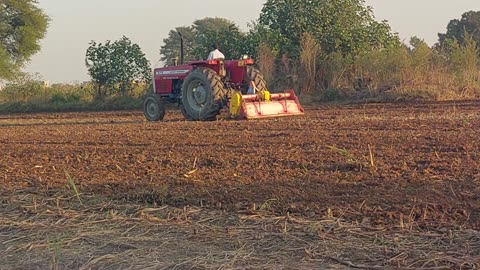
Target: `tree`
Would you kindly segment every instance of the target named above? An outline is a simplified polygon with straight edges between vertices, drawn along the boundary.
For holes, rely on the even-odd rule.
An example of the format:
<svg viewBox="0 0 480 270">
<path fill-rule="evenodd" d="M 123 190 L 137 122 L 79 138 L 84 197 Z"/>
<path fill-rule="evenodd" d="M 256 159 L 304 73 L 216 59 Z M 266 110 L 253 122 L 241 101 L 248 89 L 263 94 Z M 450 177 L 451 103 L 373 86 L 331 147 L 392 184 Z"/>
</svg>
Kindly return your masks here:
<svg viewBox="0 0 480 270">
<path fill-rule="evenodd" d="M 92 41 L 86 53 L 86 65 L 93 82 L 97 85 L 97 90 L 96 97 L 101 100 L 108 94 L 108 90 L 116 90 L 123 94 L 127 94 L 133 87 L 134 81 L 139 80 L 147 82 L 151 79 L 151 70 L 149 61 L 146 58 L 139 45 L 133 43 L 125 36 L 119 40 L 114 42 L 108 41 L 104 44 Z"/>
<path fill-rule="evenodd" d="M 463 14 L 461 19 L 454 19 L 450 21 L 447 27 L 447 33 L 438 33 L 439 39 L 439 44 L 436 46 L 445 47 L 450 47 L 449 45 L 453 40 L 457 40 L 460 46 L 465 44 L 465 33 L 469 34 L 477 44 L 480 44 L 480 11 L 468 11 Z"/>
<path fill-rule="evenodd" d="M 465 33 L 464 40 L 464 45 L 460 44 L 454 39 L 452 43 L 450 57 L 450 62 L 454 72 L 457 73 L 457 76 L 462 76 L 462 80 L 467 84 L 473 83 L 478 80 L 479 76 L 478 64 L 479 62 L 479 52 L 478 45 L 473 36 L 468 33 Z"/>
<path fill-rule="evenodd" d="M 415 36 L 410 39 L 410 44 L 412 48 L 411 50 L 412 66 L 416 71 L 426 71 L 428 67 L 430 64 L 432 57 L 432 50 L 424 40 Z"/>
<path fill-rule="evenodd" d="M 193 53 L 193 49 L 195 40 L 195 31 L 193 27 L 189 26 L 190 27 L 178 27 L 173 30 L 169 31 L 169 36 L 163 40 L 164 44 L 160 50 L 161 59 L 160 60 L 170 64 L 176 59 L 179 60 L 180 58 L 180 38 L 179 33 L 183 35 L 184 41 L 184 60 L 187 61 L 195 60 L 195 57 Z"/>
<path fill-rule="evenodd" d="M 227 29 L 233 26 L 235 26 L 235 23 L 227 19 L 218 17 L 213 18 L 209 17 L 205 17 L 207 18 L 195 20 L 193 23 L 193 27 L 197 33 L 197 34 L 201 34 L 206 32 L 218 30 L 223 29 Z"/>
<path fill-rule="evenodd" d="M 39 41 L 44 38 L 47 30 L 49 19 L 47 15 L 37 6 L 38 2 L 35 0 L 2 0 L 0 3 L 0 78 L 8 79 L 18 72 L 31 57 L 40 50 L 40 46 Z"/>
<path fill-rule="evenodd" d="M 270 37 L 276 37 L 271 41 L 279 45 L 281 53 L 288 52 L 292 55 L 298 56 L 300 52 L 300 42 L 303 35 L 308 32 L 316 39 L 326 53 L 340 52 L 346 55 L 356 55 L 360 52 L 374 48 L 381 48 L 401 45 L 398 36 L 392 32 L 386 21 L 378 22 L 374 19 L 372 9 L 365 6 L 364 0 L 280 0 L 267 0 L 260 15 L 259 23 L 271 31 Z"/>
<path fill-rule="evenodd" d="M 246 34 L 241 32 L 236 25 L 232 24 L 228 28 L 224 27 L 218 29 L 212 30 L 207 30 L 197 34 L 194 50 L 194 54 L 197 59 L 206 59 L 209 53 L 212 49 L 212 45 L 215 43 L 219 45 L 220 49 L 224 54 L 226 59 L 236 59 L 240 58 L 244 54 L 249 52 L 245 52 L 245 44 Z"/>
<path fill-rule="evenodd" d="M 160 48 L 161 60 L 167 62 L 180 56 L 180 38 L 177 32 L 181 32 L 184 38 L 184 43 L 185 61 L 194 60 L 205 59 L 210 51 L 213 43 L 217 43 L 227 58 L 237 58 L 246 53 L 248 54 L 252 52 L 252 47 L 248 41 L 248 35 L 240 31 L 237 25 L 232 21 L 222 18 L 210 18 L 206 18 L 197 20 L 193 22 L 192 26 L 184 27 L 178 27 L 170 31 L 168 38 L 164 39 L 164 45 Z"/>
</svg>

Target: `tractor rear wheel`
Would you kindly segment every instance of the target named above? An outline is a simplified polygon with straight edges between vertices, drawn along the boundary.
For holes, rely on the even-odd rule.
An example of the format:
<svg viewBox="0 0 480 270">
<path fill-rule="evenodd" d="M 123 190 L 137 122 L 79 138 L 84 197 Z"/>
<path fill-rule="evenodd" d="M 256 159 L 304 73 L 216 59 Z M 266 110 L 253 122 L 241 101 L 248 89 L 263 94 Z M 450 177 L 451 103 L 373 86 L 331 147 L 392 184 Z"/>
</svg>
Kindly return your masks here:
<svg viewBox="0 0 480 270">
<path fill-rule="evenodd" d="M 165 106 L 164 102 L 161 97 L 155 94 L 154 94 L 147 97 L 144 102 L 144 114 L 147 120 L 150 121 L 158 121 L 163 120 L 163 119 L 165 115 Z"/>
<path fill-rule="evenodd" d="M 259 70 L 251 66 L 247 66 L 246 69 L 247 69 L 246 76 L 246 83 L 248 83 L 252 80 L 255 84 L 259 92 L 260 91 L 268 90 L 267 88 L 267 84 L 263 76 Z"/>
<path fill-rule="evenodd" d="M 184 107 L 182 103 L 180 110 L 181 108 L 181 112 L 184 117 L 186 121 L 191 121 L 193 120 L 188 114 L 186 111 L 185 107 Z"/>
<path fill-rule="evenodd" d="M 207 121 L 216 120 L 216 118 L 223 106 L 223 102 L 225 97 L 225 89 L 220 77 L 214 70 L 207 68 L 198 68 L 191 72 L 185 79 L 182 86 L 182 102 L 183 110 L 182 112 L 187 120 L 202 121 Z"/>
</svg>

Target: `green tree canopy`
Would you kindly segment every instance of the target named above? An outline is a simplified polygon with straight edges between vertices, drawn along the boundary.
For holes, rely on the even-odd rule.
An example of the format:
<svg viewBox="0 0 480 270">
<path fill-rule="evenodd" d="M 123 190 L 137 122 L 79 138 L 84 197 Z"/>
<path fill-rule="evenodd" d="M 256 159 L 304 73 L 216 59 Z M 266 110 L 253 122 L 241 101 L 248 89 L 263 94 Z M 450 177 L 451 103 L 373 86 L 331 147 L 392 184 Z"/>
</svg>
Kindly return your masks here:
<svg viewBox="0 0 480 270">
<path fill-rule="evenodd" d="M 194 60 L 205 59 L 210 51 L 213 43 L 217 43 L 224 54 L 226 58 L 237 58 L 246 53 L 251 53 L 252 47 L 247 41 L 248 35 L 240 31 L 239 27 L 232 21 L 222 18 L 210 18 L 206 18 L 197 20 L 193 22 L 192 26 L 184 27 L 178 27 L 170 31 L 168 38 L 164 39 L 164 45 L 160 48 L 161 60 L 171 64 L 171 59 L 180 58 L 180 38 L 177 32 L 181 32 L 184 38 L 185 61 Z"/>
<path fill-rule="evenodd" d="M 398 36 L 392 32 L 386 21 L 379 22 L 375 20 L 371 8 L 366 6 L 363 0 L 267 0 L 260 15 L 259 23 L 264 26 L 272 32 L 269 36 L 273 47 L 280 45 L 280 51 L 295 55 L 299 55 L 301 37 L 305 32 L 313 35 L 324 51 L 328 53 L 335 52 L 341 52 L 345 55 L 355 55 L 368 49 L 395 46 L 400 44 Z"/>
<path fill-rule="evenodd" d="M 460 45 L 465 45 L 465 33 L 469 34 L 477 44 L 480 44 L 480 11 L 468 11 L 462 15 L 462 19 L 454 19 L 450 21 L 447 27 L 447 33 L 438 33 L 439 39 L 439 45 L 443 47 L 449 45 L 447 44 L 456 39 Z"/>
<path fill-rule="evenodd" d="M 119 40 L 113 42 L 108 41 L 104 44 L 92 41 L 86 53 L 86 65 L 93 82 L 97 85 L 97 98 L 103 98 L 107 95 L 109 88 L 115 90 L 119 91 L 123 94 L 128 93 L 133 87 L 133 81 L 138 80 L 149 82 L 151 75 L 151 69 L 149 61 L 146 58 L 139 45 L 131 42 L 131 40 L 124 36 Z"/>
<path fill-rule="evenodd" d="M 168 37 L 164 39 L 164 44 L 165 45 L 161 46 L 160 52 L 161 56 L 160 60 L 172 65 L 173 59 L 180 59 L 180 38 L 179 33 L 181 33 L 183 37 L 184 41 L 184 57 L 186 61 L 195 60 L 195 57 L 193 53 L 194 45 L 195 41 L 196 33 L 193 27 L 189 26 L 190 27 L 178 27 L 170 31 Z"/>
<path fill-rule="evenodd" d="M 197 33 L 197 34 L 201 34 L 206 32 L 218 30 L 223 29 L 227 29 L 233 26 L 235 26 L 235 23 L 227 19 L 218 17 L 213 18 L 209 17 L 205 17 L 207 18 L 195 20 L 193 23 L 193 27 Z"/>
<path fill-rule="evenodd" d="M 424 40 L 416 36 L 414 36 L 410 39 L 411 51 L 411 60 L 412 58 L 411 64 L 414 69 L 425 71 L 428 67 L 430 64 L 432 57 L 432 50 Z"/>
<path fill-rule="evenodd" d="M 47 15 L 37 6 L 38 2 L 35 0 L 0 0 L 0 78 L 9 79 L 36 53 L 40 50 L 40 46 L 39 42 L 45 35 L 47 30 L 49 19 Z"/>
<path fill-rule="evenodd" d="M 197 59 L 205 59 L 209 53 L 212 49 L 212 45 L 215 43 L 219 46 L 226 59 L 236 59 L 240 58 L 244 54 L 248 54 L 246 46 L 246 42 L 247 34 L 240 31 L 236 25 L 233 24 L 228 27 L 224 27 L 213 30 L 208 30 L 198 34 L 196 40 L 195 44 L 194 53 Z"/>
</svg>

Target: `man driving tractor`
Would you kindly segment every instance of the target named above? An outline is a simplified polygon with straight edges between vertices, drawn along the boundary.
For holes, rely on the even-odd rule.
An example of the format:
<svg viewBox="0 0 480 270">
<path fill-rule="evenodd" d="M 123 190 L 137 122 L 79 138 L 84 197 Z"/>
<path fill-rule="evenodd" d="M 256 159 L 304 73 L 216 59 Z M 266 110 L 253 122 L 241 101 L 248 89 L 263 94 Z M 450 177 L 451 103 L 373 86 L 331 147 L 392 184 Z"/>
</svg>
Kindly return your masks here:
<svg viewBox="0 0 480 270">
<path fill-rule="evenodd" d="M 225 57 L 223 53 L 219 51 L 219 47 L 216 43 L 212 45 L 212 49 L 213 49 L 210 53 L 207 59 L 208 60 L 215 60 L 213 59 L 224 60 L 225 58 Z"/>
</svg>

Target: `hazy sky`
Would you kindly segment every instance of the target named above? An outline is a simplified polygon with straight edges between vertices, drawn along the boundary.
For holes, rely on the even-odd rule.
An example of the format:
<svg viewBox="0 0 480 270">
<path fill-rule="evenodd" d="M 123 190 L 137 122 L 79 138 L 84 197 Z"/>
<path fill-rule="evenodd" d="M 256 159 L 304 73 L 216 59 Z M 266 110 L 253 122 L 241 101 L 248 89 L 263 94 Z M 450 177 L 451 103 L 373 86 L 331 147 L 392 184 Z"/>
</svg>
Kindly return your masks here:
<svg viewBox="0 0 480 270">
<path fill-rule="evenodd" d="M 194 20 L 209 17 L 222 17 L 233 21 L 239 25 L 242 29 L 247 30 L 247 24 L 258 17 L 265 0 L 178 0 L 174 1 L 142 0 L 39 0 L 40 5 L 52 20 L 46 37 L 42 42 L 42 51 L 33 57 L 31 63 L 27 68 L 27 72 L 38 72 L 45 79 L 53 83 L 83 81 L 89 79 L 84 63 L 86 49 L 91 39 L 101 43 L 107 40 L 117 40 L 124 35 L 128 37 L 134 42 L 139 44 L 153 65 L 158 64 L 160 46 L 170 30 L 178 26 L 190 26 Z M 424 39 L 430 44 L 437 42 L 437 33 L 446 31 L 446 26 L 451 19 L 460 18 L 463 13 L 470 10 L 480 11 L 480 0 L 366 0 L 366 4 L 373 7 L 375 16 L 379 20 L 388 20 L 393 30 L 398 33 L 403 40 L 408 41 L 410 37 L 415 35 Z"/>
</svg>

